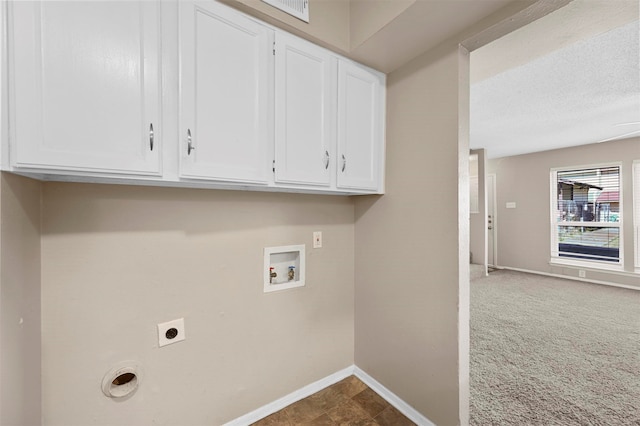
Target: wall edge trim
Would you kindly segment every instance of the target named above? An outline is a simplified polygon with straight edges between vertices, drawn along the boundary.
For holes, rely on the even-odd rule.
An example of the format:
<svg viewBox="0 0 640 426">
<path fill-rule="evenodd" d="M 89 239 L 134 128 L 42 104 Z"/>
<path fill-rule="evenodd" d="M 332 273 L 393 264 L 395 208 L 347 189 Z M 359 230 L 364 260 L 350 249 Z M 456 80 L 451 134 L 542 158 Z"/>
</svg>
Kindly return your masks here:
<svg viewBox="0 0 640 426">
<path fill-rule="evenodd" d="M 258 421 L 288 406 L 348 377 L 354 374 L 355 365 L 350 366 L 303 387 L 291 393 L 229 422 L 222 426 L 246 426 Z"/>
<path fill-rule="evenodd" d="M 603 285 L 628 289 L 640 291 L 640 287 L 636 287 L 631 285 L 620 284 L 616 283 L 598 280 L 594 280 L 586 278 L 581 278 L 558 274 L 542 272 L 538 271 L 511 267 L 501 266 L 496 269 L 501 269 L 533 274 L 558 278 L 582 282 L 593 284 Z"/>
<path fill-rule="evenodd" d="M 404 415 L 415 423 L 420 426 L 436 426 L 435 424 L 395 394 L 364 371 L 358 367 L 354 365 L 354 375 L 359 378 L 363 382 Z"/>
<path fill-rule="evenodd" d="M 351 365 L 324 378 L 303 387 L 289 394 L 229 422 L 224 424 L 224 426 L 247 426 L 264 418 L 286 407 L 350 376 L 354 375 L 358 378 L 404 415 L 415 423 L 420 426 L 436 426 L 436 425 L 364 371 L 355 365 Z"/>
</svg>

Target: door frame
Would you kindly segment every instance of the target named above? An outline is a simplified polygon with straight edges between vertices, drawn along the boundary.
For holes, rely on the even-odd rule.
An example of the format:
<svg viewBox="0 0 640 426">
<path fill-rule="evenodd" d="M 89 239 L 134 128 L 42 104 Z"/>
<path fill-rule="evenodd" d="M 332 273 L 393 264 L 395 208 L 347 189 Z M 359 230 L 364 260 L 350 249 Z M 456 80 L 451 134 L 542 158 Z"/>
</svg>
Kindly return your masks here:
<svg viewBox="0 0 640 426">
<path fill-rule="evenodd" d="M 489 264 L 489 258 L 490 256 L 488 244 L 489 236 L 489 232 L 486 233 L 486 266 L 488 272 L 488 266 L 498 267 L 498 259 L 497 255 L 498 251 L 497 249 L 498 243 L 497 213 L 496 180 L 497 178 L 495 173 L 490 173 L 486 175 L 487 178 L 485 183 L 486 187 L 486 199 L 485 201 L 488 209 L 490 202 L 493 213 L 492 217 L 493 233 L 493 249 L 491 255 L 493 259 L 493 264 Z M 485 225 L 488 231 L 488 210 L 485 216 Z M 490 200 L 489 193 L 492 193 L 492 200 Z"/>
</svg>

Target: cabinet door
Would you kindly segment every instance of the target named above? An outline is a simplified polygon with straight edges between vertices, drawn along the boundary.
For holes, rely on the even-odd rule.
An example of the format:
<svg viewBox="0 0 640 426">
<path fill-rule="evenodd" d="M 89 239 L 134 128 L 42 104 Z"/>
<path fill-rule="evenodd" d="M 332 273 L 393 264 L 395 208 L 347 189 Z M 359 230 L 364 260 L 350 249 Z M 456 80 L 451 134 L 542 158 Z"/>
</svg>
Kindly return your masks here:
<svg viewBox="0 0 640 426">
<path fill-rule="evenodd" d="M 337 187 L 348 189 L 359 189 L 376 191 L 380 189 L 381 171 L 383 147 L 384 112 L 382 106 L 382 95 L 384 87 L 383 76 L 349 62 L 341 60 L 339 64 L 338 89 L 338 156 Z"/>
<path fill-rule="evenodd" d="M 11 2 L 10 43 L 12 125 L 11 138 L 11 159 L 13 167 L 152 175 L 160 173 L 159 121 L 160 117 L 160 90 L 159 65 L 160 53 L 159 2 L 87 2 L 73 1 L 65 2 Z"/>
<path fill-rule="evenodd" d="M 308 184 L 326 186 L 331 185 L 331 175 L 335 168 L 335 99 L 336 59 L 323 49 L 290 35 L 279 33 L 276 36 L 276 107 L 275 180 L 279 183 Z"/>
<path fill-rule="evenodd" d="M 270 115 L 269 102 L 272 97 L 273 31 L 246 17 L 215 2 L 180 2 L 180 95 L 181 99 L 180 112 L 180 175 L 184 178 L 232 181 L 267 184 L 271 161 L 267 158 L 267 148 L 271 142 L 269 120 Z"/>
</svg>

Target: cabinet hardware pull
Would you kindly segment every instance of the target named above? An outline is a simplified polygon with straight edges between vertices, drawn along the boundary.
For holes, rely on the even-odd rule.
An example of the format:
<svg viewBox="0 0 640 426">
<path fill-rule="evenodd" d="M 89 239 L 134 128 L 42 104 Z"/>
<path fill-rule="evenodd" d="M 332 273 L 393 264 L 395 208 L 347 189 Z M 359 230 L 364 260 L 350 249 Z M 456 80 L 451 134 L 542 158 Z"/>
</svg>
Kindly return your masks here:
<svg viewBox="0 0 640 426">
<path fill-rule="evenodd" d="M 187 138 L 188 144 L 187 149 L 187 153 L 189 156 L 194 149 L 195 151 L 195 147 L 193 146 L 191 132 L 189 128 L 187 131 Z"/>
<path fill-rule="evenodd" d="M 330 156 L 327 150 L 325 150 L 325 169 L 328 169 L 330 160 Z"/>
<path fill-rule="evenodd" d="M 150 141 L 150 150 L 153 151 L 154 147 L 154 134 L 153 123 L 150 123 L 149 139 Z"/>
<path fill-rule="evenodd" d="M 343 162 L 341 171 L 344 172 L 346 167 L 346 159 L 344 154 L 342 154 L 342 160 Z"/>
</svg>

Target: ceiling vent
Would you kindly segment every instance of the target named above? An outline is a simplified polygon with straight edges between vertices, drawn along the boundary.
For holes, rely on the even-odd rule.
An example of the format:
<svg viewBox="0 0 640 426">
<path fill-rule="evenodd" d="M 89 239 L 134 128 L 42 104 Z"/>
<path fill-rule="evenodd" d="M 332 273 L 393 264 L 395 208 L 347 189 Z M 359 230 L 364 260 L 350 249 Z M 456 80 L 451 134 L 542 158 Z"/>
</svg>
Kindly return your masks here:
<svg viewBox="0 0 640 426">
<path fill-rule="evenodd" d="M 301 20 L 308 23 L 309 21 L 309 0 L 262 0 L 262 1 L 271 5 L 276 8 Z"/>
</svg>

